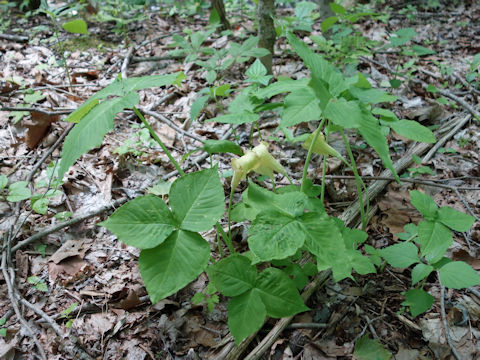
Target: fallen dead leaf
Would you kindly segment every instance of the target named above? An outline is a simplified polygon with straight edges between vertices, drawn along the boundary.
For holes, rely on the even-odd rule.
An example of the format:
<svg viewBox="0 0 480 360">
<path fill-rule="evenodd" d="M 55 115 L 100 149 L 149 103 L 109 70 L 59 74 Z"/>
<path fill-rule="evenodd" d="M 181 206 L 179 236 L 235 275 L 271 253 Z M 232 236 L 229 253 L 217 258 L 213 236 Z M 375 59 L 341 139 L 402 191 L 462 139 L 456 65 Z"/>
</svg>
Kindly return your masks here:
<svg viewBox="0 0 480 360">
<path fill-rule="evenodd" d="M 86 240 L 67 240 L 52 256 L 51 254 L 50 260 L 57 264 L 63 260 L 67 258 L 76 256 L 80 255 L 82 259 L 85 252 L 83 247 Z"/>
<path fill-rule="evenodd" d="M 57 264 L 50 262 L 48 266 L 49 276 L 51 282 L 54 283 L 59 282 L 64 286 L 68 284 L 76 281 L 84 276 L 88 275 L 90 271 L 90 265 L 86 262 L 79 256 L 74 256 L 76 257 L 71 257 Z"/>
<path fill-rule="evenodd" d="M 27 120 L 23 122 L 28 131 L 25 137 L 25 142 L 27 146 L 31 149 L 35 148 L 37 145 L 43 138 L 52 123 L 58 121 L 59 117 L 58 115 L 49 115 L 35 111 L 30 111 L 31 116 L 31 120 Z"/>
</svg>

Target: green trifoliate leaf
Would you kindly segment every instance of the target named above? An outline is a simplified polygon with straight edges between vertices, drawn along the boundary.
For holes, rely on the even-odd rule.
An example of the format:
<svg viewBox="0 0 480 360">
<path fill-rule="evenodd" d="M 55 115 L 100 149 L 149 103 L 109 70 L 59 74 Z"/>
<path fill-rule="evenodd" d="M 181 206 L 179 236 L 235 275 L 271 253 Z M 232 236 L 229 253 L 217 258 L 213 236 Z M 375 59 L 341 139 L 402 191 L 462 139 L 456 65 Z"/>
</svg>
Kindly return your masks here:
<svg viewBox="0 0 480 360">
<path fill-rule="evenodd" d="M 44 197 L 42 197 L 35 200 L 31 199 L 31 206 L 34 211 L 39 214 L 46 214 L 48 210 L 49 199 Z"/>
<path fill-rule="evenodd" d="M 79 34 L 88 34 L 87 24 L 84 20 L 80 19 L 75 19 L 62 24 L 63 29 L 70 33 Z"/>
<path fill-rule="evenodd" d="M 418 233 L 417 225 L 410 223 L 411 224 L 406 224 L 404 227 L 404 233 L 398 233 L 394 234 L 400 239 L 403 240 L 407 240 L 412 239 L 419 234 Z"/>
<path fill-rule="evenodd" d="M 438 208 L 436 204 L 431 197 L 418 191 L 414 190 L 415 191 L 410 191 L 411 202 L 414 206 L 422 215 L 425 219 L 430 220 L 434 220 L 437 216 L 437 212 Z"/>
<path fill-rule="evenodd" d="M 203 272 L 208 263 L 210 252 L 210 245 L 199 234 L 187 231 L 177 230 L 170 235 L 164 242 L 155 248 L 142 250 L 138 262 L 141 275 L 153 304 L 176 292 L 184 287 Z"/>
<path fill-rule="evenodd" d="M 366 89 L 357 87 L 351 87 L 349 90 L 351 94 L 360 100 L 361 102 L 366 103 L 374 104 L 386 102 L 390 102 L 395 101 L 397 97 L 386 93 L 378 89 L 374 88 L 370 88 Z"/>
<path fill-rule="evenodd" d="M 223 187 L 220 181 L 217 169 L 215 168 L 188 174 L 177 179 L 171 186 L 169 197 L 169 202 L 175 218 L 180 225 L 181 229 L 192 231 L 207 231 L 222 217 L 224 210 L 224 202 L 225 200 Z"/>
<path fill-rule="evenodd" d="M 474 217 L 456 210 L 452 208 L 448 207 L 441 207 L 438 211 L 438 216 L 437 220 L 445 225 L 450 228 L 456 231 L 463 232 L 468 231 L 472 226 L 475 220 Z"/>
<path fill-rule="evenodd" d="M 268 268 L 261 273 L 257 279 L 255 287 L 258 291 L 267 311 L 267 315 L 276 318 L 291 316 L 300 312 L 307 311 L 310 309 L 304 304 L 304 302 L 293 282 L 285 273 L 278 269 L 274 268 Z"/>
<path fill-rule="evenodd" d="M 412 270 L 411 277 L 412 275 L 412 286 L 416 284 L 418 282 L 424 279 L 434 270 L 433 266 L 424 264 L 422 263 L 418 263 Z"/>
<path fill-rule="evenodd" d="M 418 253 L 418 249 L 413 243 L 409 242 L 404 242 L 397 244 L 393 245 L 379 251 L 380 255 L 384 257 L 389 264 L 394 267 L 401 268 L 405 268 L 419 261 Z"/>
<path fill-rule="evenodd" d="M 412 49 L 418 56 L 422 56 L 436 54 L 436 52 L 435 51 L 425 47 L 418 45 L 412 45 Z"/>
<path fill-rule="evenodd" d="M 254 209 L 259 213 L 263 211 L 270 211 L 275 210 L 294 217 L 302 215 L 307 203 L 307 198 L 305 194 L 298 191 L 281 194 L 274 193 L 252 182 L 250 182 L 248 187 L 242 195 L 243 200 L 245 204 Z"/>
<path fill-rule="evenodd" d="M 208 95 L 204 95 L 197 98 L 196 99 L 193 103 L 190 110 L 190 118 L 192 121 L 196 119 L 200 113 L 204 106 L 207 101 L 208 101 L 209 97 Z"/>
<path fill-rule="evenodd" d="M 365 232 L 361 230 L 352 228 L 344 227 L 345 228 L 341 229 L 343 240 L 344 238 L 345 245 L 347 249 L 356 249 L 358 245 L 364 242 L 368 238 L 368 234 Z"/>
<path fill-rule="evenodd" d="M 342 98 L 340 99 L 331 99 L 327 105 L 324 112 L 324 116 L 331 120 L 334 124 L 342 127 L 343 128 L 359 128 L 362 121 L 362 117 L 361 110 L 357 101 L 347 101 Z"/>
<path fill-rule="evenodd" d="M 440 268 L 438 271 L 440 275 L 440 279 L 442 284 L 447 288 L 460 289 L 466 288 L 480 284 L 480 275 L 470 266 L 466 263 L 462 261 L 454 261 L 448 263 Z"/>
<path fill-rule="evenodd" d="M 231 299 L 228 305 L 228 325 L 231 332 L 235 339 L 235 343 L 238 344 L 244 339 L 259 329 L 263 325 L 267 313 L 259 292 L 257 289 L 252 289 L 243 294 Z"/>
<path fill-rule="evenodd" d="M 404 294 L 405 300 L 401 305 L 409 307 L 411 313 L 413 317 L 415 317 L 421 314 L 430 309 L 432 305 L 434 300 L 433 296 L 426 292 L 420 289 L 411 289 Z"/>
<path fill-rule="evenodd" d="M 346 251 L 348 257 L 348 261 L 356 272 L 361 275 L 363 275 L 376 272 L 375 267 L 369 257 L 364 256 L 360 251 L 351 249 Z"/>
<path fill-rule="evenodd" d="M 20 182 L 16 182 L 9 185 L 8 192 L 7 201 L 14 202 L 16 202 L 28 199 L 31 195 L 31 192 L 29 188 L 27 188 L 28 182 L 24 181 L 18 181 Z"/>
<path fill-rule="evenodd" d="M 365 335 L 356 342 L 355 347 L 354 356 L 359 360 L 388 360 L 391 358 L 391 354 L 378 342 L 378 340 L 371 339 L 367 336 L 369 335 Z"/>
<path fill-rule="evenodd" d="M 393 163 L 390 157 L 389 148 L 387 143 L 386 138 L 383 134 L 380 126 L 377 119 L 371 115 L 371 113 L 367 110 L 366 106 L 362 105 L 361 109 L 362 109 L 361 115 L 362 117 L 361 122 L 361 126 L 357 129 L 361 135 L 367 142 L 375 150 L 382 160 L 385 167 L 391 171 L 398 178 L 397 174 L 393 166 Z"/>
<path fill-rule="evenodd" d="M 453 240 L 451 232 L 448 228 L 439 222 L 427 221 L 421 221 L 418 225 L 418 239 L 421 249 L 421 255 L 430 263 L 434 263 L 443 257 L 446 251 L 452 244 Z"/>
<path fill-rule="evenodd" d="M 248 241 L 250 249 L 261 262 L 277 259 L 284 259 L 295 254 L 299 248 L 303 245 L 305 238 L 305 234 L 300 223 L 297 219 L 277 211 L 266 211 L 258 214 L 250 229 Z"/>
<path fill-rule="evenodd" d="M 313 91 L 310 87 L 305 86 L 291 93 L 285 98 L 281 121 L 279 127 L 289 127 L 301 123 L 319 119 L 321 115 L 321 111 L 319 105 L 319 101 Z"/>
<path fill-rule="evenodd" d="M 407 138 L 420 142 L 431 143 L 435 143 L 435 136 L 431 130 L 415 121 L 407 120 L 399 120 L 399 121 L 388 123 L 388 126 L 392 128 L 395 132 Z"/>
<path fill-rule="evenodd" d="M 240 156 L 244 154 L 240 146 L 233 142 L 228 140 L 206 140 L 203 144 L 204 149 L 207 153 L 211 154 L 218 153 L 232 153 Z"/>
<path fill-rule="evenodd" d="M 307 78 L 301 78 L 303 79 L 295 80 L 290 79 L 280 80 L 275 82 L 263 88 L 258 90 L 255 94 L 256 97 L 261 98 L 269 98 L 276 95 L 286 92 L 295 92 L 307 88 L 308 90 L 308 82 L 311 80 Z"/>
<path fill-rule="evenodd" d="M 127 108 L 131 108 L 139 102 L 139 95 L 135 92 L 131 92 L 123 97 L 119 97 L 109 100 L 104 100 L 89 111 L 83 118 L 72 130 L 67 136 L 63 145 L 61 161 L 59 167 L 59 178 L 61 179 L 70 166 L 83 154 L 95 147 L 100 146 L 106 133 L 113 130 L 113 121 L 116 114 L 121 111 Z"/>
<path fill-rule="evenodd" d="M 8 179 L 6 175 L 2 174 L 0 176 L 0 189 L 1 189 L 5 188 L 8 182 Z"/>
<path fill-rule="evenodd" d="M 117 236 L 119 240 L 128 245 L 143 249 L 153 248 L 163 243 L 168 236 L 173 232 L 178 225 L 174 219 L 172 214 L 164 201 L 155 196 L 143 196 L 132 200 L 118 209 L 105 221 L 99 224 L 105 227 Z"/>
<path fill-rule="evenodd" d="M 253 64 L 249 67 L 245 73 L 249 78 L 250 80 L 254 81 L 258 81 L 263 82 L 266 78 L 266 84 L 264 85 L 268 84 L 268 80 L 272 77 L 266 77 L 267 73 L 267 70 L 260 60 L 261 59 L 256 59 Z"/>
<path fill-rule="evenodd" d="M 255 286 L 255 281 L 257 276 L 257 272 L 255 268 L 247 257 L 237 254 L 233 254 L 222 260 L 207 268 L 207 272 L 216 289 L 224 295 L 227 296 L 237 296 L 247 291 Z"/>
</svg>

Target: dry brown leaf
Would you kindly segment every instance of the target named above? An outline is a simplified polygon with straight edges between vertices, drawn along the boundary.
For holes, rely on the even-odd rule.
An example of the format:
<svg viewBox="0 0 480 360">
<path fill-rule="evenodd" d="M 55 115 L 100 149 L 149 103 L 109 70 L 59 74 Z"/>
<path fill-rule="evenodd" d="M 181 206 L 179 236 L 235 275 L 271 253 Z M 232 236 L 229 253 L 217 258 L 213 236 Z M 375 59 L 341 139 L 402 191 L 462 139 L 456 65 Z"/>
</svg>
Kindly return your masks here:
<svg viewBox="0 0 480 360">
<path fill-rule="evenodd" d="M 52 282 L 59 282 L 64 286 L 68 284 L 76 281 L 84 276 L 88 275 L 90 271 L 90 266 L 87 262 L 83 261 L 80 256 L 75 256 L 67 259 L 58 264 L 51 262 L 49 263 L 48 268 L 50 280 Z"/>
<path fill-rule="evenodd" d="M 85 240 L 67 240 L 50 258 L 50 260 L 57 264 L 63 260 L 67 258 L 80 255 L 82 259 L 85 252 L 84 247 Z"/>
<path fill-rule="evenodd" d="M 25 142 L 27 146 L 31 149 L 35 148 L 37 145 L 43 138 L 52 123 L 58 121 L 59 117 L 58 115 L 48 115 L 35 111 L 31 111 L 31 120 L 27 121 L 24 121 L 24 125 L 29 129 L 25 137 Z"/>
</svg>

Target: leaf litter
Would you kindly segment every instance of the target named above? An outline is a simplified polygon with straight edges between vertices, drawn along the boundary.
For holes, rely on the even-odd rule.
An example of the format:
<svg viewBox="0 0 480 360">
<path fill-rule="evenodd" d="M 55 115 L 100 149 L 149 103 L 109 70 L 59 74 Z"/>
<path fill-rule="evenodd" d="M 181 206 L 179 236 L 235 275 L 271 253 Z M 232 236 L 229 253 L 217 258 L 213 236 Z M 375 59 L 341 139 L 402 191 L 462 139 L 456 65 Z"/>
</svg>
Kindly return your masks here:
<svg viewBox="0 0 480 360">
<path fill-rule="evenodd" d="M 226 303 L 223 298 L 211 314 L 202 306 L 191 306 L 190 297 L 207 286 L 206 278 L 201 277 L 193 284 L 155 305 L 150 304 L 136 265 L 138 250 L 118 242 L 114 237 L 95 225 L 105 215 L 101 214 L 83 223 L 70 227 L 67 233 L 53 233 L 16 257 L 19 288 L 28 289 L 27 276 L 35 275 L 48 284 L 48 294 L 30 291 L 29 300 L 52 316 L 58 315 L 74 301 L 80 304 L 70 329 L 66 328 L 67 320 L 57 320 L 58 324 L 78 337 L 90 354 L 108 359 L 179 358 L 209 358 L 227 333 Z M 324 329 L 286 330 L 270 350 L 270 359 L 287 359 L 300 354 L 302 359 L 331 359 L 355 356 L 360 360 L 369 350 L 378 353 L 378 340 L 398 359 L 448 359 L 451 355 L 437 306 L 418 318 L 410 320 L 406 314 L 398 313 L 403 298 L 400 293 L 409 289 L 409 270 L 389 269 L 378 275 L 357 276 L 356 283 L 350 280 L 328 285 L 325 292 L 316 293 L 309 304 L 312 311 L 296 316 L 292 323 L 327 323 Z M 137 131 L 132 120 L 115 122 L 115 132 L 109 134 L 101 147 L 82 157 L 69 171 L 65 188 L 67 200 L 53 207 L 54 212 L 72 211 L 76 214 L 87 213 L 114 198 L 123 196 L 132 197 L 158 182 L 159 178 L 173 170 L 159 149 L 145 148 L 146 154 L 139 157 L 114 155 L 116 148 Z M 0 41 L 0 47 L 6 60 L 0 69 L 3 78 L 20 77 L 32 88 L 44 85 L 45 102 L 37 105 L 53 108 L 70 108 L 109 83 L 120 70 L 123 52 L 115 43 L 106 54 L 94 49 L 73 52 L 67 62 L 69 67 L 77 69 L 72 75 L 77 85 L 90 85 L 76 88 L 73 95 L 65 85 L 56 90 L 63 82 L 63 68 L 51 66 L 47 71 L 35 68 L 40 64 L 48 64 L 54 54 L 47 46 Z M 61 134 L 66 127 L 53 116 L 37 116 L 32 113 L 24 115 L 26 119 L 13 127 L 9 118 L 0 113 L 0 148 L 2 152 L 2 173 L 20 179 L 31 169 L 42 148 L 37 145 L 51 133 Z M 425 180 L 450 179 L 445 183 L 454 186 L 479 186 L 479 122 L 473 122 L 444 145 L 445 152 L 436 154 L 432 159 L 422 164 L 436 171 L 435 175 L 424 174 L 417 177 Z M 192 64 L 182 65 L 176 61 L 143 65 L 141 61 L 132 71 L 137 74 L 169 73 L 184 69 L 190 83 L 175 91 L 172 100 L 161 105 L 161 110 L 179 127 L 184 127 L 207 138 L 220 138 L 228 127 L 224 125 L 197 122 L 187 125 L 194 92 L 204 87 Z M 418 223 L 419 215 L 409 204 L 407 187 L 392 183 L 378 203 L 381 212 L 369 224 L 369 244 L 380 247 L 394 243 L 406 223 Z M 479 357 L 479 298 L 467 292 L 448 291 L 446 301 L 451 338 L 464 359 Z M 468 26 L 459 30 L 451 21 L 446 25 L 436 21 L 426 26 L 414 26 L 421 38 L 428 39 L 433 32 L 459 45 L 453 50 L 443 52 L 451 55 L 449 65 L 461 72 L 467 70 L 463 58 L 479 47 Z M 428 106 L 430 98 L 424 91 L 418 96 L 404 88 L 404 99 L 395 105 L 399 114 L 434 126 L 446 118 L 445 108 L 437 103 Z M 455 247 L 450 255 L 453 259 L 465 261 L 477 269 L 480 239 L 478 222 L 466 238 L 455 233 Z M 7 336 L 0 338 L 0 355 L 13 358 L 15 353 L 28 354 L 33 345 L 14 320 L 8 323 Z M 178 158 L 195 147 L 193 143 L 161 122 L 154 122 L 156 131 Z M 425 192 L 436 192 L 434 199 L 441 206 L 450 206 L 465 212 L 465 207 L 453 190 L 413 185 Z M 349 180 L 332 180 L 329 202 L 352 201 L 355 196 Z M 55 222 L 54 218 L 33 213 L 23 225 L 22 234 L 26 237 Z M 358 166 L 364 176 L 376 175 L 381 166 L 369 152 L 360 153 Z M 186 26 L 186 19 L 157 18 L 159 32 L 181 31 Z M 23 104 L 16 82 L 8 82 L 0 88 L 2 94 L 13 94 L 8 100 L 9 107 Z M 40 339 L 52 353 L 60 347 L 59 340 L 42 327 Z M 4 232 L 10 224 L 13 207 L 0 199 L 0 209 L 6 216 L 0 220 L 0 228 Z M 289 75 L 303 71 L 300 62 L 288 61 L 278 66 L 278 72 Z M 477 214 L 480 207 L 480 192 L 468 192 L 463 199 Z M 152 89 L 143 93 L 142 103 L 149 104 L 165 95 L 163 90 Z M 370 23 L 369 34 L 386 39 L 385 24 Z M 369 64 L 372 77 L 379 84 L 388 77 L 383 70 Z M 426 285 L 439 301 L 440 296 L 434 278 L 427 278 Z M 275 147 L 275 153 L 294 154 L 299 150 L 294 146 Z M 164 56 L 164 46 L 170 42 L 167 36 L 155 50 L 157 56 Z M 216 155 L 222 169 L 229 169 L 230 158 Z M 286 161 L 292 156 L 285 156 L 283 165 L 294 173 L 302 170 Z M 207 118 L 215 117 L 219 109 L 212 107 L 206 109 Z M 6 285 L 2 280 L 0 287 L 1 298 L 7 300 Z M 39 244 L 46 244 L 49 262 L 38 248 Z M 366 344 L 363 350 L 357 350 L 353 343 L 361 339 Z M 2 301 L 0 314 L 8 314 L 8 301 Z M 340 165 L 330 164 L 328 174 L 334 174 Z M 221 37 L 214 45 L 221 49 L 226 40 Z M 393 17 L 388 25 L 395 28 L 401 26 Z M 238 74 L 227 74 L 229 80 L 238 81 Z M 263 137 L 276 135 L 270 130 L 264 129 Z M 472 15 L 479 12 L 478 5 L 471 5 Z M 38 322 L 39 318 L 28 312 L 29 320 Z M 401 144 L 404 138 L 388 135 Z M 334 193 L 345 195 L 334 200 Z M 203 27 L 199 21 L 194 32 Z M 21 211 L 29 211 L 28 202 Z M 265 328 L 274 326 L 270 320 Z M 360 139 L 355 144 L 361 149 Z M 461 110 L 449 108 L 452 113 Z"/>
</svg>

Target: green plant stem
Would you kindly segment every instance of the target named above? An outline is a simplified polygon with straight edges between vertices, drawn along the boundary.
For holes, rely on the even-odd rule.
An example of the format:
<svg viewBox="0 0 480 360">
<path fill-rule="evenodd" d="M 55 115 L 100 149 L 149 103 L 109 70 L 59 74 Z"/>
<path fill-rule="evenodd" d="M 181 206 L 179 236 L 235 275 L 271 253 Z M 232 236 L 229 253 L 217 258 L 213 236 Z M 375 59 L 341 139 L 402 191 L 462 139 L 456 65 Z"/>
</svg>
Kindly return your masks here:
<svg viewBox="0 0 480 360">
<path fill-rule="evenodd" d="M 158 143 L 176 169 L 180 175 L 181 176 L 185 175 L 184 171 L 183 171 L 178 163 L 173 157 L 169 151 L 164 144 L 151 127 L 139 110 L 134 106 L 133 105 L 133 109 L 136 114 L 148 130 L 153 139 Z"/>
<path fill-rule="evenodd" d="M 220 224 L 217 221 L 216 226 L 217 230 L 223 238 L 225 243 L 229 250 L 231 254 L 235 253 L 235 250 L 230 236 L 227 235 Z M 221 254 L 220 254 L 223 258 L 222 250 L 220 249 Z"/>
<path fill-rule="evenodd" d="M 301 183 L 301 191 L 305 193 L 306 180 L 308 172 L 308 169 L 309 163 L 311 159 L 313 151 L 313 148 L 316 142 L 324 123 L 325 119 L 326 118 L 322 118 L 320 123 L 317 129 L 314 134 L 314 137 L 310 145 L 305 162 L 304 167 Z"/>
<path fill-rule="evenodd" d="M 362 184 L 364 185 L 358 172 L 353 154 L 347 138 L 346 137 L 343 130 L 340 130 L 343 139 L 346 146 L 347 152 L 349 156 L 351 164 L 351 169 L 354 173 L 357 190 L 360 208 L 361 217 L 362 221 L 362 229 L 365 230 L 367 223 L 367 218 L 365 212 L 363 197 L 363 189 Z M 368 198 L 367 200 L 367 214 L 368 212 Z"/>
<path fill-rule="evenodd" d="M 64 53 L 64 49 L 62 44 L 61 44 L 57 23 L 56 21 L 56 17 L 51 11 L 47 11 L 52 21 L 54 27 L 55 35 L 56 38 L 59 46 L 62 60 L 64 64 L 64 67 L 69 85 L 69 89 L 71 93 L 72 91 L 72 82 L 69 70 L 66 59 Z"/>
<path fill-rule="evenodd" d="M 228 236 L 230 240 L 231 238 L 231 210 L 233 199 L 234 189 L 231 189 L 230 194 L 229 200 L 227 213 L 228 221 Z"/>
<path fill-rule="evenodd" d="M 224 254 L 223 253 L 223 249 L 221 243 L 219 230 L 218 228 L 220 227 L 218 221 L 216 225 L 217 231 L 217 232 L 216 236 L 218 252 L 219 252 L 221 258 L 223 258 Z"/>
<path fill-rule="evenodd" d="M 327 157 L 325 154 L 322 161 L 322 174 L 321 187 L 321 191 L 320 196 L 321 204 L 324 205 L 325 186 L 326 174 L 326 167 Z M 329 132 L 327 131 L 325 135 L 325 140 L 328 145 L 329 136 Z"/>
</svg>

